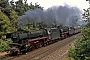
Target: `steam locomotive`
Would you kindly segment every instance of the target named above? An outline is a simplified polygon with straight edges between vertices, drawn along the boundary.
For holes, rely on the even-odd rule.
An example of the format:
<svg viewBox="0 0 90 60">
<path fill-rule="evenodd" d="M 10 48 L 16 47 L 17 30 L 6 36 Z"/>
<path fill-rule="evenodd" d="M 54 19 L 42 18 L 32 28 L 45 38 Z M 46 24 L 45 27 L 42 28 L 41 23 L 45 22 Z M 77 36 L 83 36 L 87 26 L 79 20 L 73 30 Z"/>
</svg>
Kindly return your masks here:
<svg viewBox="0 0 90 60">
<path fill-rule="evenodd" d="M 78 27 L 69 27 L 71 28 L 67 27 L 61 28 L 59 26 L 56 28 L 44 28 L 39 30 L 27 31 L 23 30 L 19 30 L 15 32 L 6 34 L 7 39 L 8 38 L 11 38 L 13 42 L 9 44 L 10 48 L 7 50 L 11 53 L 8 54 L 13 55 L 17 55 L 15 54 L 19 55 L 24 53 L 35 49 L 38 48 L 45 46 L 59 40 L 70 36 L 72 35 L 80 32 L 80 28 Z"/>
</svg>

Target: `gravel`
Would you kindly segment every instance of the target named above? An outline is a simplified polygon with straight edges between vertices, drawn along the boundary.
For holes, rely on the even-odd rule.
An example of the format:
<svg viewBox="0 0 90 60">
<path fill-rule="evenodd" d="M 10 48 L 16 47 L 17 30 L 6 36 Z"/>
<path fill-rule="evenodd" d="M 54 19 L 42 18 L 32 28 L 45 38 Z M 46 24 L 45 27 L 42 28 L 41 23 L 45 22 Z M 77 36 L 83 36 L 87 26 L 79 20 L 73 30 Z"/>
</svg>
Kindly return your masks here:
<svg viewBox="0 0 90 60">
<path fill-rule="evenodd" d="M 68 54 L 68 50 L 69 46 L 67 45 L 59 49 L 48 55 L 40 59 L 41 60 L 61 60 L 62 58 L 67 56 Z"/>
</svg>

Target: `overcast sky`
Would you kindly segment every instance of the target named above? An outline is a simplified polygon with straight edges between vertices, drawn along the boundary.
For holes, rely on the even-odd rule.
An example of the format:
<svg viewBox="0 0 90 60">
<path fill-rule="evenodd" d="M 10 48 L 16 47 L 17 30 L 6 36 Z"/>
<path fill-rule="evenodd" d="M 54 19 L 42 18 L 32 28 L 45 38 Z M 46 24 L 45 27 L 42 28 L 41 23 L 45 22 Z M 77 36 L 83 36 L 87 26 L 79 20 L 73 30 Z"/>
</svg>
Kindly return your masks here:
<svg viewBox="0 0 90 60">
<path fill-rule="evenodd" d="M 81 9 L 82 9 L 86 8 L 84 9 L 88 8 L 89 4 L 88 5 L 88 1 L 84 0 L 27 0 L 29 4 L 31 1 L 33 4 L 37 2 L 39 3 L 37 4 L 41 4 L 39 5 L 45 8 L 43 9 L 46 9 L 52 6 L 56 6 L 59 5 L 57 6 L 64 5 L 65 3 L 72 6 L 76 6 L 80 8 Z M 16 1 L 18 0 L 14 0 Z"/>
</svg>

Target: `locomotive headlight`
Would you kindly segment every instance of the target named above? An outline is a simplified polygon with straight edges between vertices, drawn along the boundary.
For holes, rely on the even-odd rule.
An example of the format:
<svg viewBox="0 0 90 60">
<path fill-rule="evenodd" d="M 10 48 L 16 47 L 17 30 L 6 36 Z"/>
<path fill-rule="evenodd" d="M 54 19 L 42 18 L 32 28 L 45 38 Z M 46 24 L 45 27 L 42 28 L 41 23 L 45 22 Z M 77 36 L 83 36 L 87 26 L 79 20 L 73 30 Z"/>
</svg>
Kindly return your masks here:
<svg viewBox="0 0 90 60">
<path fill-rule="evenodd" d="M 27 44 L 26 47 L 28 46 Z"/>
<path fill-rule="evenodd" d="M 63 29 L 60 30 L 63 31 Z"/>
<path fill-rule="evenodd" d="M 26 47 L 30 47 L 30 44 L 27 44 Z"/>
</svg>

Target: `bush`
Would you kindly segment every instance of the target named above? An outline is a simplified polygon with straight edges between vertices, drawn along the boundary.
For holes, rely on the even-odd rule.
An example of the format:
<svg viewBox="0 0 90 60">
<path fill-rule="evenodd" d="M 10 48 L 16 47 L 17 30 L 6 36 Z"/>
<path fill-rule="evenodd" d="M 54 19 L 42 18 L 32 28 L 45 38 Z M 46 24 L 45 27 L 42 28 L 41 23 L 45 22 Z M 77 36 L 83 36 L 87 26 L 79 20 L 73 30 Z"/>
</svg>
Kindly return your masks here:
<svg viewBox="0 0 90 60">
<path fill-rule="evenodd" d="M 70 47 L 69 54 L 69 56 L 75 59 L 76 60 L 87 60 L 89 58 L 90 54 L 90 28 L 84 27 L 82 31 L 82 36 L 78 38 L 74 44 L 74 46 L 75 48 Z"/>
<path fill-rule="evenodd" d="M 0 39 L 0 52 L 2 52 L 9 48 L 9 43 L 11 42 L 13 42 L 9 39 L 5 41 Z"/>
</svg>

